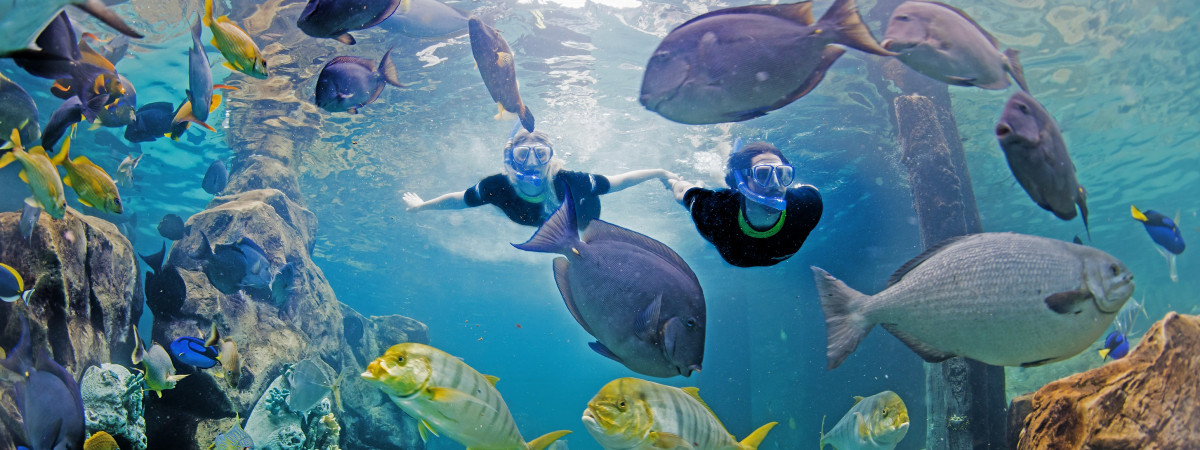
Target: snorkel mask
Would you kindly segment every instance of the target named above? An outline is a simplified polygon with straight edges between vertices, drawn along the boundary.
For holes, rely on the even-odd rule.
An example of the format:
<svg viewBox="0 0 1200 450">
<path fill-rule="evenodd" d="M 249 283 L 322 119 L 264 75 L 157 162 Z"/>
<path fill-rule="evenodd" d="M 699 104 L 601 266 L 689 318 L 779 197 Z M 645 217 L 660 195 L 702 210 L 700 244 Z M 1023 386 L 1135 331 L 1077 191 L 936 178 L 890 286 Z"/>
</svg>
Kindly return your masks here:
<svg viewBox="0 0 1200 450">
<path fill-rule="evenodd" d="M 736 189 L 747 199 L 759 204 L 778 211 L 782 211 L 786 209 L 786 189 L 778 195 L 764 195 L 753 190 L 748 184 L 742 170 L 736 170 L 734 176 L 737 184 Z M 739 137 L 734 144 L 733 154 L 737 152 L 741 149 L 741 140 Z"/>
<path fill-rule="evenodd" d="M 539 193 L 544 193 L 546 186 L 546 180 L 543 174 L 544 168 L 550 161 L 553 155 L 553 148 L 535 140 L 531 145 L 517 145 L 512 141 L 521 128 L 519 120 L 514 126 L 509 138 L 510 143 L 505 150 L 504 159 L 506 166 L 510 169 L 515 180 L 532 188 Z"/>
</svg>

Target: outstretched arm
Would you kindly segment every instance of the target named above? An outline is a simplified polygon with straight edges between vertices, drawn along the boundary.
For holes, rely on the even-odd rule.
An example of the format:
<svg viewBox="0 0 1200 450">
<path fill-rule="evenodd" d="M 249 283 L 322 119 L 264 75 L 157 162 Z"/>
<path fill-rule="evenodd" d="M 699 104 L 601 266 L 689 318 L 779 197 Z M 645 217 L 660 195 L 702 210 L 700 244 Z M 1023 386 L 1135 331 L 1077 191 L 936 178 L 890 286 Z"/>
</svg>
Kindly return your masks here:
<svg viewBox="0 0 1200 450">
<path fill-rule="evenodd" d="M 695 184 L 675 178 L 671 178 L 667 182 L 675 198 L 680 204 L 684 204 L 685 193 L 690 189 L 698 186 Z"/>
<path fill-rule="evenodd" d="M 423 201 L 417 194 L 410 192 L 403 193 L 403 200 L 407 206 L 407 210 L 412 212 L 430 209 L 446 210 L 449 209 L 464 209 L 468 207 L 464 199 L 465 191 L 461 191 L 444 194 L 428 201 Z"/>
<path fill-rule="evenodd" d="M 678 176 L 664 169 L 642 169 L 611 176 L 607 176 L 610 184 L 609 192 L 616 192 L 636 185 L 654 178 L 658 178 L 669 188 L 667 180 L 671 178 L 678 178 Z"/>
</svg>

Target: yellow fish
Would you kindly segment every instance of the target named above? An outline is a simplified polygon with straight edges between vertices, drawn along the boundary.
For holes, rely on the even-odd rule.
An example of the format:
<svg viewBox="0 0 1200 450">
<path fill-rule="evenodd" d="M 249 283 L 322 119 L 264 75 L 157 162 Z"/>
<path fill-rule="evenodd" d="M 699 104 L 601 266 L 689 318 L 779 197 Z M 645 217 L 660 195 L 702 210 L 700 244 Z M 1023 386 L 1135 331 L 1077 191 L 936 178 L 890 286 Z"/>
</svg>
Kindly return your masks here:
<svg viewBox="0 0 1200 450">
<path fill-rule="evenodd" d="M 264 79 L 268 76 L 267 64 L 260 50 L 247 33 L 225 15 L 213 19 L 213 0 L 205 0 L 205 14 L 203 18 L 203 24 L 209 27 L 213 34 L 212 45 L 218 49 L 227 61 L 224 66 L 255 78 Z"/>
<path fill-rule="evenodd" d="M 19 174 L 20 178 L 29 185 L 33 196 L 26 202 L 34 202 L 55 219 L 60 219 L 64 216 L 66 207 L 64 189 L 57 170 L 41 146 L 33 147 L 28 153 L 23 149 L 18 130 L 14 129 L 9 140 L 13 145 L 12 151 L 0 157 L 0 168 L 6 166 L 14 161 L 19 161 L 23 167 Z"/>
<path fill-rule="evenodd" d="M 766 423 L 740 442 L 728 432 L 702 399 L 695 387 L 677 388 L 635 378 L 621 378 L 609 382 L 589 401 L 582 418 L 585 427 L 597 442 L 606 449 L 670 449 L 675 448 L 717 450 L 755 450 L 777 422 Z"/>
<path fill-rule="evenodd" d="M 884 391 L 869 397 L 855 397 L 856 403 L 828 433 L 822 432 L 820 444 L 823 449 L 827 443 L 839 450 L 893 450 L 905 436 L 909 427 L 909 419 L 906 407 L 902 399 L 892 391 Z"/>
<path fill-rule="evenodd" d="M 78 196 L 79 202 L 87 206 L 112 214 L 123 214 L 123 205 L 115 182 L 104 170 L 92 162 L 85 156 L 80 156 L 73 161 L 69 159 L 70 138 L 69 134 L 64 141 L 60 151 L 51 161 L 55 165 L 60 165 L 66 169 L 67 175 L 62 179 L 66 186 L 72 187 Z"/>
<path fill-rule="evenodd" d="M 98 431 L 84 442 L 83 450 L 120 450 L 120 449 L 115 439 L 105 431 Z"/>
<path fill-rule="evenodd" d="M 512 416 L 494 384 L 499 379 L 481 374 L 454 356 L 432 347 L 417 343 L 403 343 L 391 347 L 380 357 L 371 362 L 361 377 L 382 390 L 404 411 L 419 420 L 418 428 L 424 441 L 427 437 L 427 431 L 439 436 L 443 434 L 472 450 L 530 449 L 541 450 L 571 431 L 561 430 L 549 433 L 527 443 L 518 431 Z"/>
<path fill-rule="evenodd" d="M 141 364 L 144 376 L 145 390 L 154 391 L 158 397 L 162 398 L 162 391 L 175 388 L 177 382 L 188 376 L 187 374 L 181 375 L 176 374 L 176 370 L 173 366 L 171 358 L 165 349 L 159 344 L 154 344 L 147 350 L 144 346 L 144 342 L 141 340 L 135 324 L 133 328 L 135 341 L 135 347 L 131 358 L 135 365 Z"/>
</svg>

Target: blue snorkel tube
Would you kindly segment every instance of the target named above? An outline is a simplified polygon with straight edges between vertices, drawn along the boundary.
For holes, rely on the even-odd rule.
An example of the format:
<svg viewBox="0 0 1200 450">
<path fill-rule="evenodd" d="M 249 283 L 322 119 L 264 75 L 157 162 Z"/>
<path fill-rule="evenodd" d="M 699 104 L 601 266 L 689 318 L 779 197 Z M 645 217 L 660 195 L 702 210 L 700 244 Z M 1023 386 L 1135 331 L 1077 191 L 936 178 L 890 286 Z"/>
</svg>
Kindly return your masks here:
<svg viewBox="0 0 1200 450">
<path fill-rule="evenodd" d="M 761 194 L 754 191 L 749 187 L 741 170 L 736 170 L 734 176 L 737 184 L 736 188 L 745 198 L 759 204 L 778 211 L 784 211 L 787 205 L 786 196 L 786 190 L 781 196 L 770 196 Z M 733 146 L 733 150 L 731 154 L 736 154 L 742 147 L 741 138 L 736 138 Z"/>
<path fill-rule="evenodd" d="M 506 166 L 511 169 L 517 181 L 530 185 L 541 192 L 545 190 L 545 179 L 541 174 L 539 168 L 535 166 L 531 171 L 527 166 L 515 167 L 512 151 L 515 144 L 514 140 L 515 136 L 523 127 L 521 121 L 516 120 L 510 132 L 504 158 Z"/>
</svg>

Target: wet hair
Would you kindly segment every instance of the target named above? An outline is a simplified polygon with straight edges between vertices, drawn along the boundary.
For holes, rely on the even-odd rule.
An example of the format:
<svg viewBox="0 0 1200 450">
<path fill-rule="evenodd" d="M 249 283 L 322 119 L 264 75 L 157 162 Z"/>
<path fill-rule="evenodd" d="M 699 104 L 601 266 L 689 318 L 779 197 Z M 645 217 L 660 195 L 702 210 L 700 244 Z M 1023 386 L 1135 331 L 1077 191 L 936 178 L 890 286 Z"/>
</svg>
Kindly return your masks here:
<svg viewBox="0 0 1200 450">
<path fill-rule="evenodd" d="M 725 178 L 726 184 L 731 188 L 736 188 L 737 184 L 735 173 L 738 171 L 750 169 L 752 160 L 757 156 L 763 154 L 771 154 L 776 156 L 785 164 L 791 165 L 788 160 L 774 145 L 764 142 L 754 142 L 745 145 L 730 155 L 727 165 L 727 170 Z"/>
</svg>

